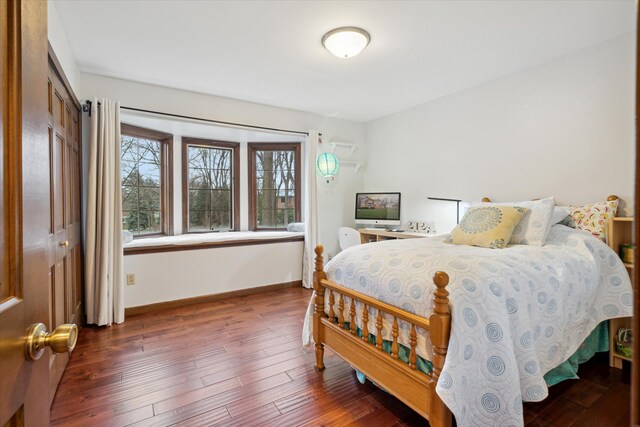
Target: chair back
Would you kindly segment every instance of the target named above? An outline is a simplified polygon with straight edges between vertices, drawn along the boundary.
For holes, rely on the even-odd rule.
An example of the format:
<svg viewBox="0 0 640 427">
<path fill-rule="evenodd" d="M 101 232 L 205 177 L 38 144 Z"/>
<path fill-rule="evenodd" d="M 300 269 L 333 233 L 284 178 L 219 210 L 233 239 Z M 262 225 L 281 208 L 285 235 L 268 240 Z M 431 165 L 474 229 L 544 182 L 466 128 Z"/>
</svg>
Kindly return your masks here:
<svg viewBox="0 0 640 427">
<path fill-rule="evenodd" d="M 342 251 L 343 250 L 349 247 L 361 244 L 360 233 L 355 229 L 348 227 L 342 227 L 338 229 L 339 239 L 339 243 Z"/>
</svg>

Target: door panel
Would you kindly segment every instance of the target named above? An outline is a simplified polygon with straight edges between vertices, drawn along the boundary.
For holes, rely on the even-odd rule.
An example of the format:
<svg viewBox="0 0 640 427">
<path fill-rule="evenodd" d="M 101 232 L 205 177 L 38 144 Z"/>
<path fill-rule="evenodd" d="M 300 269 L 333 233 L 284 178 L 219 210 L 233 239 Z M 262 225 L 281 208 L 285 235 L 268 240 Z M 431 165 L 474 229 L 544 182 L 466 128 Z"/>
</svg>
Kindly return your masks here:
<svg viewBox="0 0 640 427">
<path fill-rule="evenodd" d="M 49 209 L 49 176 L 47 122 L 47 2 L 15 1 L 0 1 L 0 169 L 0 206 L 2 222 L 0 238 L 0 425 L 49 425 L 48 386 L 49 369 L 47 356 L 34 361 L 27 361 L 25 355 L 25 336 L 31 324 L 49 321 L 48 262 L 47 238 L 50 226 Z"/>
<path fill-rule="evenodd" d="M 52 215 L 54 226 L 54 232 L 57 234 L 65 230 L 64 221 L 64 204 L 65 200 L 64 187 L 64 144 L 65 146 L 64 138 L 58 133 L 58 129 L 54 128 L 55 140 L 53 146 L 54 148 L 52 153 L 49 154 L 53 156 L 52 162 L 54 167 L 53 172 L 54 179 L 52 183 L 53 205 L 53 210 Z"/>
<path fill-rule="evenodd" d="M 54 139 L 50 144 L 53 149 L 49 152 L 53 178 L 50 189 L 51 198 L 50 215 L 52 219 L 53 229 L 49 237 L 50 256 L 49 261 L 53 271 L 53 301 L 52 308 L 55 313 L 51 329 L 65 323 L 77 323 L 80 319 L 81 295 L 81 267 L 82 257 L 76 254 L 81 253 L 80 214 L 80 174 L 81 166 L 79 125 L 80 121 L 80 111 L 56 69 L 53 61 L 49 61 L 48 88 L 50 92 L 49 98 L 53 99 L 52 114 L 48 114 L 48 124 Z M 50 354 L 50 402 L 52 402 L 59 382 L 68 361 L 68 354 Z"/>
</svg>

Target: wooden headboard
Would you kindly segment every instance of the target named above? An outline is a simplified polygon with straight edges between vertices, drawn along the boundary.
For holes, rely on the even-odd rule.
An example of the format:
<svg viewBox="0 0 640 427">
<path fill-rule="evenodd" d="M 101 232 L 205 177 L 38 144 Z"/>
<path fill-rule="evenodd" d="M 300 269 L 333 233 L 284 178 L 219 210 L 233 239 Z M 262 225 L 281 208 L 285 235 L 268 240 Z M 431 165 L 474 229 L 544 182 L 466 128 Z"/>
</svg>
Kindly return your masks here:
<svg viewBox="0 0 640 427">
<path fill-rule="evenodd" d="M 619 200 L 620 198 L 616 195 L 611 195 L 607 197 L 607 201 Z M 491 202 L 491 199 L 487 197 L 483 197 L 482 200 L 482 202 L 488 203 L 486 202 Z M 532 199 L 535 200 L 539 200 L 537 199 Z"/>
</svg>

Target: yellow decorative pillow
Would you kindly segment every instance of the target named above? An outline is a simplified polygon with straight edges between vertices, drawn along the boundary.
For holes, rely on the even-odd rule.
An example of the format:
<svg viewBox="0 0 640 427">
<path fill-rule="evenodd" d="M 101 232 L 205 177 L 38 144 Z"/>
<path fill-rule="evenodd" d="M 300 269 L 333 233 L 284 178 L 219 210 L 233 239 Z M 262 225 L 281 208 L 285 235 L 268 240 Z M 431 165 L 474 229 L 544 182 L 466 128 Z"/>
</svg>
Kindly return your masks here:
<svg viewBox="0 0 640 427">
<path fill-rule="evenodd" d="M 491 248 L 506 248 L 515 227 L 529 209 L 521 207 L 509 206 L 481 206 L 468 209 L 461 221 L 451 233 L 451 242 L 455 244 L 460 244 L 477 246 Z"/>
</svg>

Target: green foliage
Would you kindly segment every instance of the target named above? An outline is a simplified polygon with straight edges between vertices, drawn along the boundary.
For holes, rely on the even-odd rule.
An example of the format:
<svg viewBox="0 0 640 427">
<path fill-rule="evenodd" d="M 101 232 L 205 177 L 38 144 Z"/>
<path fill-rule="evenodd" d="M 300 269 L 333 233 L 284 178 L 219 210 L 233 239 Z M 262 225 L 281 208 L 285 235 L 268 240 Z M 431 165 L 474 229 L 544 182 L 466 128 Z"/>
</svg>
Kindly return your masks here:
<svg viewBox="0 0 640 427">
<path fill-rule="evenodd" d="M 361 219 L 378 219 L 385 218 L 392 219 L 399 218 L 399 212 L 398 208 L 373 208 L 369 209 L 365 208 L 358 208 L 357 211 L 357 217 Z"/>
<path fill-rule="evenodd" d="M 294 151 L 256 151 L 257 192 L 257 224 L 259 228 L 284 228 L 290 223 L 295 221 L 295 160 Z"/>
<path fill-rule="evenodd" d="M 189 229 L 194 230 L 211 230 L 228 229 L 232 228 L 231 217 L 232 210 L 231 197 L 231 163 L 232 151 L 228 149 L 194 146 L 190 146 L 188 151 L 189 171 Z"/>
<path fill-rule="evenodd" d="M 121 139 L 121 160 L 122 194 L 123 228 L 135 234 L 146 234 L 160 231 L 160 205 L 161 201 L 160 190 L 160 142 L 123 135 Z"/>
</svg>

